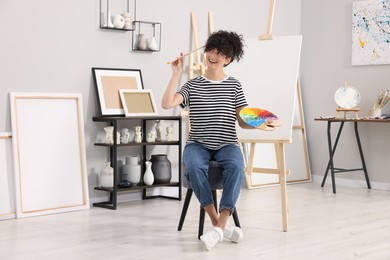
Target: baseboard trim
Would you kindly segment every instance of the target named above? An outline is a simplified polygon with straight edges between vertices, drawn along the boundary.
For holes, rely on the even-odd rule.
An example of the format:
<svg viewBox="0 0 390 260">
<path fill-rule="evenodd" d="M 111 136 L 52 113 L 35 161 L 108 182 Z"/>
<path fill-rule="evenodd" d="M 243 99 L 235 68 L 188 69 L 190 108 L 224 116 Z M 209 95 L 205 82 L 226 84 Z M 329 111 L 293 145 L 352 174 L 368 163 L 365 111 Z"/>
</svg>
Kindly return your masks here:
<svg viewBox="0 0 390 260">
<path fill-rule="evenodd" d="M 352 187 L 367 188 L 367 185 L 365 180 L 357 180 L 344 178 L 336 177 L 335 180 L 336 184 L 336 188 L 338 184 L 339 185 Z M 390 183 L 386 183 L 380 182 L 370 181 L 371 187 L 371 189 L 375 190 L 379 190 L 390 191 Z M 312 175 L 312 178 L 313 182 L 320 183 L 322 182 L 323 176 L 317 175 Z M 326 184 L 331 184 L 331 180 L 329 175 L 327 178 Z"/>
</svg>

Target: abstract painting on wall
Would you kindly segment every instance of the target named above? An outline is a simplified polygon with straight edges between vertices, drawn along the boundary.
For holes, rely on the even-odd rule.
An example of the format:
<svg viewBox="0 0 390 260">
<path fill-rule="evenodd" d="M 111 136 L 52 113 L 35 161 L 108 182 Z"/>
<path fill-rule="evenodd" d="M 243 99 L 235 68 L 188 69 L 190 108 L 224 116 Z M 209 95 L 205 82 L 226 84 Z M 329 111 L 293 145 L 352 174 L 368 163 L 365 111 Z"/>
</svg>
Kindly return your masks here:
<svg viewBox="0 0 390 260">
<path fill-rule="evenodd" d="M 390 64 L 390 0 L 376 0 L 372 1 L 358 1 L 353 3 L 353 16 L 352 39 L 352 65 Z"/>
</svg>

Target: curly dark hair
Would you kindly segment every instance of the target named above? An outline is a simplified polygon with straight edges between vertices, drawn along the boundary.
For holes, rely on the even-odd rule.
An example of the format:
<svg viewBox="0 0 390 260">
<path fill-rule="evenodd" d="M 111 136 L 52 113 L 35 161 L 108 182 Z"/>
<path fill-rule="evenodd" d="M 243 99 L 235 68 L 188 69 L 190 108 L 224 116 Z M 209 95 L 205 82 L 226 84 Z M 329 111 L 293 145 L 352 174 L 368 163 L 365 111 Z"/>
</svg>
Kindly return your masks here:
<svg viewBox="0 0 390 260">
<path fill-rule="evenodd" d="M 216 49 L 224 55 L 229 58 L 231 58 L 232 63 L 234 60 L 239 61 L 243 56 L 244 52 L 243 48 L 244 44 L 243 36 L 238 34 L 234 32 L 230 32 L 222 30 L 212 33 L 209 37 L 206 43 L 204 51 L 207 52 Z"/>
</svg>

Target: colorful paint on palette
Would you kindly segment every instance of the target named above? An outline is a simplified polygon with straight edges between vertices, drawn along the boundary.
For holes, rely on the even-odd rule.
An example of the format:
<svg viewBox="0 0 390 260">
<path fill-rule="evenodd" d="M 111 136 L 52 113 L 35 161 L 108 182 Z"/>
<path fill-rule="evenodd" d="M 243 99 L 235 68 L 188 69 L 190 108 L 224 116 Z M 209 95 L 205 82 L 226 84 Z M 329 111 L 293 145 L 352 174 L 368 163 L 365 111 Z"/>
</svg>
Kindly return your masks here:
<svg viewBox="0 0 390 260">
<path fill-rule="evenodd" d="M 281 125 L 281 122 L 277 116 L 271 112 L 267 110 L 258 108 L 245 108 L 240 111 L 240 118 L 248 125 L 254 128 L 264 130 L 274 130 L 274 128 Z"/>
</svg>

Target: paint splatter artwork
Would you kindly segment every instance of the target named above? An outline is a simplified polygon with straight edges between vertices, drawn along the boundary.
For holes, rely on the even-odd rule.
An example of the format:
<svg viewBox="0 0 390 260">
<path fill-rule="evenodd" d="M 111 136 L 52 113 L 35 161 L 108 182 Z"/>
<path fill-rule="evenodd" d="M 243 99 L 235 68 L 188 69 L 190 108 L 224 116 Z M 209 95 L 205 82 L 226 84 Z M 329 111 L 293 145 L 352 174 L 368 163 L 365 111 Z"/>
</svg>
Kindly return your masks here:
<svg viewBox="0 0 390 260">
<path fill-rule="evenodd" d="M 353 3 L 352 52 L 352 65 L 390 64 L 390 0 L 376 0 L 374 1 L 359 1 Z"/>
<path fill-rule="evenodd" d="M 243 108 L 240 112 L 240 118 L 248 125 L 254 128 L 262 130 L 274 130 L 274 128 L 281 125 L 281 122 L 277 116 L 271 112 L 263 109 L 257 108 Z"/>
</svg>

